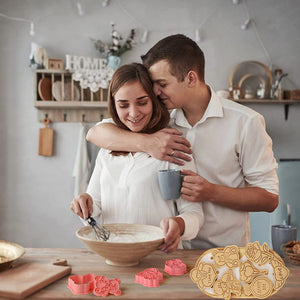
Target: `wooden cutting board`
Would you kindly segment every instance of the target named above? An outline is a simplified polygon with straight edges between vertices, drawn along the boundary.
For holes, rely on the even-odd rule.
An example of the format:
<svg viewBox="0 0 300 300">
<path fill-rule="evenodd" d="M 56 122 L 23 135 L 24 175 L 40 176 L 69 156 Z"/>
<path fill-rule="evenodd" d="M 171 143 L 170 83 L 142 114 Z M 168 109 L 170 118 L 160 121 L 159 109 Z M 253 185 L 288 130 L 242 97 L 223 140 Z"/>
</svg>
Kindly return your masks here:
<svg viewBox="0 0 300 300">
<path fill-rule="evenodd" d="M 17 298 L 23 298 L 39 290 L 53 282 L 71 273 L 71 267 L 69 266 L 59 265 L 64 261 L 59 259 L 59 263 L 57 266 L 57 262 L 51 263 L 32 262 L 24 263 L 18 265 L 13 268 L 0 273 L 0 296 L 4 297 Z"/>
<path fill-rule="evenodd" d="M 54 133 L 53 129 L 47 127 L 50 121 L 49 119 L 45 118 L 43 121 L 45 128 L 41 128 L 39 131 L 39 150 L 38 154 L 44 156 L 52 156 L 53 154 L 53 139 Z"/>
</svg>

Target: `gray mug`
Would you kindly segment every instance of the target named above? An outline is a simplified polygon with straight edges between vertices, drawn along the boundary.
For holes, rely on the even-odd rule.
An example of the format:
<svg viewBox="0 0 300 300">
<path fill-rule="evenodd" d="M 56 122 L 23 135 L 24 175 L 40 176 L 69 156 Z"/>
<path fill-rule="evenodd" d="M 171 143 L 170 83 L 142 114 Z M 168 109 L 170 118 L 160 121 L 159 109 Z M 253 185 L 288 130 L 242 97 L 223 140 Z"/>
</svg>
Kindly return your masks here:
<svg viewBox="0 0 300 300">
<path fill-rule="evenodd" d="M 158 178 L 159 186 L 162 196 L 165 200 L 172 200 L 177 199 L 180 197 L 182 181 L 183 175 L 182 175 L 180 170 L 171 169 L 167 169 L 165 170 L 159 170 L 158 173 Z"/>
<path fill-rule="evenodd" d="M 271 234 L 272 244 L 274 252 L 275 251 L 283 258 L 283 254 L 281 248 L 284 244 L 290 241 L 298 239 L 297 238 L 297 228 L 293 226 L 289 225 L 272 225 Z"/>
</svg>

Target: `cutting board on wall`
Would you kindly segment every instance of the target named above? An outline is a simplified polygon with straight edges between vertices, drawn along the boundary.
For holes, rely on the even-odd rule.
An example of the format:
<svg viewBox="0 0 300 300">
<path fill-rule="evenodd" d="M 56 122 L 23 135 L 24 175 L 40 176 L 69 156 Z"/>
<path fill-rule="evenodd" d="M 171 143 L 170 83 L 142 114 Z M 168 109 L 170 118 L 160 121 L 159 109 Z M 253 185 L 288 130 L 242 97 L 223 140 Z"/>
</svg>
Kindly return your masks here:
<svg viewBox="0 0 300 300">
<path fill-rule="evenodd" d="M 43 121 L 45 128 L 41 128 L 39 131 L 39 150 L 38 154 L 44 156 L 52 156 L 53 154 L 53 139 L 54 133 L 53 129 L 47 127 L 50 122 L 50 120 L 46 118 Z"/>
<path fill-rule="evenodd" d="M 49 263 L 29 262 L 20 264 L 11 269 L 4 271 L 0 273 L 0 297 L 18 298 L 22 298 L 26 297 L 61 278 L 71 273 L 71 267 L 66 265 L 60 265 L 65 260 L 59 260 L 59 262 Z"/>
</svg>

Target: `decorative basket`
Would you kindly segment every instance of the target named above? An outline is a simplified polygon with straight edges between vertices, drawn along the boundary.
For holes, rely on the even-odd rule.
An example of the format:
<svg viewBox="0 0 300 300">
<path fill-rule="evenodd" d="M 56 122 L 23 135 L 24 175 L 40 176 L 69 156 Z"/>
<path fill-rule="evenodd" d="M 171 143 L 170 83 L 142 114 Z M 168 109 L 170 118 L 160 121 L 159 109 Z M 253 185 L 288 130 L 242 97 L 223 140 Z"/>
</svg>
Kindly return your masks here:
<svg viewBox="0 0 300 300">
<path fill-rule="evenodd" d="M 300 90 L 285 90 L 284 93 L 284 99 L 296 100 L 300 100 Z"/>
<path fill-rule="evenodd" d="M 285 260 L 293 264 L 300 265 L 300 241 L 289 241 L 291 242 L 287 242 L 282 248 L 282 250 L 284 257 Z"/>
</svg>

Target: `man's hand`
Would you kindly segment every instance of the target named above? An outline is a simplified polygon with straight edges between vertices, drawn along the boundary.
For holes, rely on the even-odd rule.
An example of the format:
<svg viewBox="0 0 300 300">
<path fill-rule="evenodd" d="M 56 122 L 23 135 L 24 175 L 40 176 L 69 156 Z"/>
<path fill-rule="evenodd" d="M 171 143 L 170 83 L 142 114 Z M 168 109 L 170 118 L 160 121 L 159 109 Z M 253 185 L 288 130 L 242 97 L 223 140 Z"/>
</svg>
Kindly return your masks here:
<svg viewBox="0 0 300 300">
<path fill-rule="evenodd" d="M 165 234 L 165 238 L 164 242 L 160 247 L 161 250 L 167 253 L 172 252 L 176 250 L 180 241 L 180 237 L 183 233 L 185 229 L 184 226 L 185 226 L 184 221 L 181 217 L 170 217 L 172 218 L 167 218 L 163 219 L 160 223 L 160 226 Z"/>
<path fill-rule="evenodd" d="M 192 154 L 191 146 L 189 142 L 183 137 L 181 132 L 175 129 L 166 128 L 154 133 L 147 136 L 145 147 L 145 152 L 154 157 L 158 159 L 168 161 L 175 164 L 180 165 L 184 165 L 184 161 L 191 161 L 191 158 L 186 154 Z"/>
<path fill-rule="evenodd" d="M 72 202 L 71 203 L 70 208 L 72 211 L 83 219 L 89 218 L 88 217 L 90 212 L 91 215 L 93 211 L 93 202 L 92 198 L 89 194 L 85 193 L 83 193 L 74 198 Z"/>
<path fill-rule="evenodd" d="M 182 170 L 184 177 L 182 184 L 181 193 L 181 197 L 186 200 L 193 202 L 197 202 L 210 201 L 214 194 L 214 184 L 213 184 L 209 182 L 198 174 L 190 170 Z"/>
</svg>

